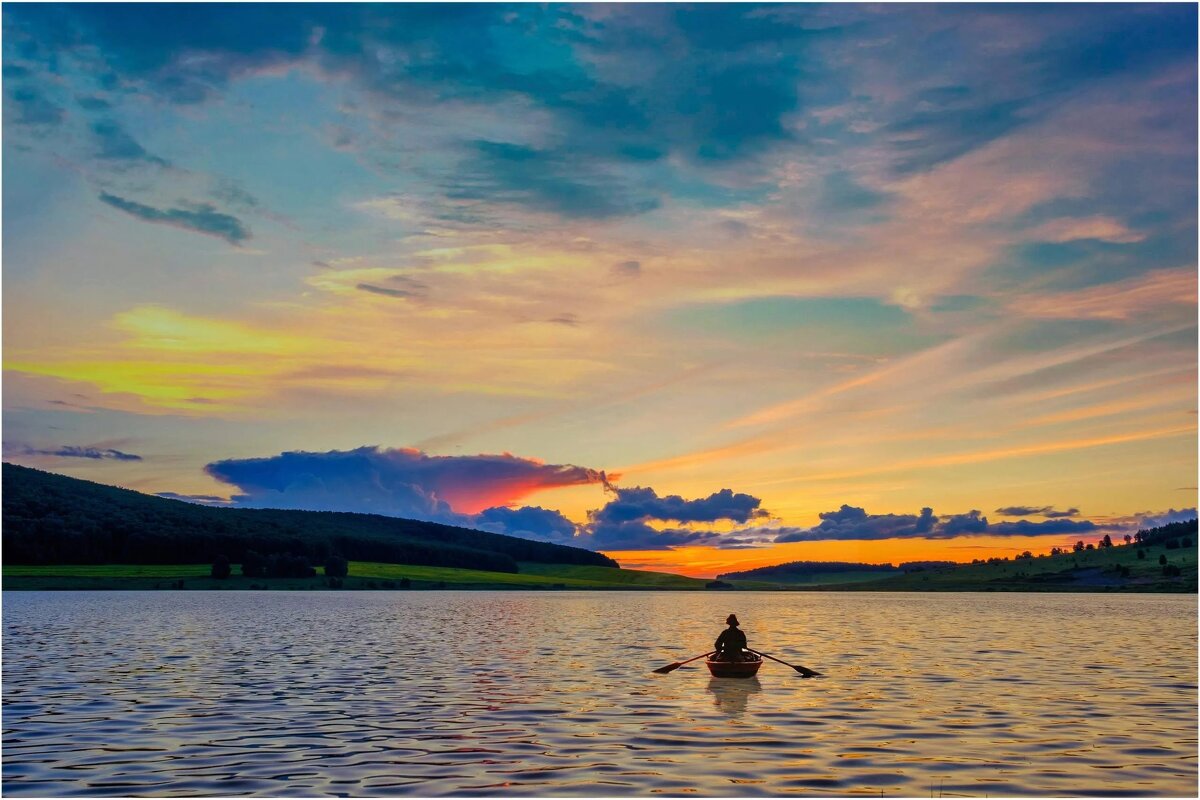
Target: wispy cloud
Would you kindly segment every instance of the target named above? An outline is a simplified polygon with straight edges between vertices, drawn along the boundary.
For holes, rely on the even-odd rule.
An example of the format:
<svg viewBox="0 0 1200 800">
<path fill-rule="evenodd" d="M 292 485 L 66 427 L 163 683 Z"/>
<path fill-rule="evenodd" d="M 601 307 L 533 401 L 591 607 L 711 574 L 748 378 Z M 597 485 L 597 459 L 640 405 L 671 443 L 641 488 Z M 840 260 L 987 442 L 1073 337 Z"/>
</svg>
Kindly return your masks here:
<svg viewBox="0 0 1200 800">
<path fill-rule="evenodd" d="M 191 204 L 187 207 L 161 209 L 103 192 L 98 196 L 101 201 L 136 218 L 153 223 L 163 224 L 220 238 L 235 246 L 251 238 L 250 230 L 236 217 L 218 211 L 213 205 L 206 203 Z"/>
<path fill-rule="evenodd" d="M 33 456 L 46 456 L 55 458 L 124 461 L 143 461 L 142 456 L 114 449 L 95 446 L 84 446 L 64 445 L 55 447 L 41 448 L 25 445 L 13 445 L 5 448 L 6 452 L 16 455 Z"/>
</svg>

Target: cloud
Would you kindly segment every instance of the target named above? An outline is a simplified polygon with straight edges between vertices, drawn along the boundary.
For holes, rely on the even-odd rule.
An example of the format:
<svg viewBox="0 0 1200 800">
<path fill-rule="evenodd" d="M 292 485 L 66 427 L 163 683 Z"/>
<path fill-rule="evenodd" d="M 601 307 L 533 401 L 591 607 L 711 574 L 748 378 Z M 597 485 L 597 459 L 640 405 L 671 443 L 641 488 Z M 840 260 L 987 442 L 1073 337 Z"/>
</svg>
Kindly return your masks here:
<svg viewBox="0 0 1200 800">
<path fill-rule="evenodd" d="M 366 292 L 396 298 L 409 298 L 414 296 L 413 292 L 401 289 L 388 288 L 365 283 L 358 283 L 355 288 Z"/>
<path fill-rule="evenodd" d="M 428 285 L 408 276 L 401 274 L 392 274 L 374 282 L 360 282 L 354 285 L 357 290 L 394 298 L 405 299 L 423 298 L 427 296 Z M 327 269 L 333 269 L 329 265 L 322 262 L 313 262 Z"/>
<path fill-rule="evenodd" d="M 166 499 L 171 499 L 203 505 L 216 506 L 227 506 L 232 504 L 229 499 L 214 495 L 196 494 L 183 494 L 172 492 L 159 492 L 155 495 Z"/>
<path fill-rule="evenodd" d="M 655 528 L 648 524 L 652 520 L 685 523 L 710 523 L 729 521 L 742 524 L 766 516 L 759 498 L 725 489 L 695 500 L 687 500 L 678 495 L 660 496 L 650 487 L 621 488 L 608 483 L 606 487 L 617 496 L 600 509 L 589 512 L 589 520 L 578 540 L 582 546 L 600 550 L 615 550 L 666 549 L 679 546 L 704 544 L 717 545 L 723 541 L 724 534 L 712 531 L 683 528 Z"/>
<path fill-rule="evenodd" d="M 62 122 L 66 116 L 63 109 L 47 100 L 42 95 L 31 89 L 25 88 L 20 88 L 10 92 L 10 97 L 17 110 L 16 123 L 27 126 L 48 125 L 56 125 Z"/>
<path fill-rule="evenodd" d="M 96 156 L 101 159 L 123 161 L 140 161 L 161 166 L 168 166 L 165 160 L 150 154 L 119 125 L 111 121 L 98 121 L 92 127 L 92 132 L 98 146 Z"/>
<path fill-rule="evenodd" d="M 103 192 L 98 196 L 101 201 L 128 214 L 148 222 L 170 225 L 179 228 L 218 237 L 236 246 L 249 239 L 252 235 L 242 222 L 235 217 L 219 212 L 210 203 L 191 204 L 190 208 L 171 208 L 163 210 Z"/>
<path fill-rule="evenodd" d="M 240 506 L 365 512 L 469 525 L 469 515 L 484 509 L 507 505 L 532 492 L 549 488 L 602 482 L 604 474 L 579 466 L 550 464 L 506 453 L 459 456 L 432 456 L 415 449 L 389 449 L 368 446 L 346 451 L 311 452 L 293 451 L 266 458 L 232 459 L 210 463 L 204 469 L 211 476 L 242 490 L 231 499 Z M 498 512 L 495 519 L 504 521 Z"/>
<path fill-rule="evenodd" d="M 683 522 L 714 522 L 728 519 L 742 524 L 753 518 L 766 515 L 760 508 L 761 500 L 748 494 L 736 493 L 729 489 L 723 489 L 704 498 L 688 501 L 677 495 L 659 496 L 652 488 L 644 487 L 621 488 L 609 485 L 618 497 L 591 514 L 592 521 L 599 524 L 648 519 Z"/>
<path fill-rule="evenodd" d="M 1197 518 L 1197 508 L 1170 509 L 1165 512 L 1149 512 L 1141 520 L 1139 527 L 1144 529 L 1158 527 L 1172 523 L 1192 520 Z"/>
<path fill-rule="evenodd" d="M 614 265 L 612 269 L 613 273 L 619 277 L 629 278 L 633 278 L 637 277 L 641 274 L 642 266 L 640 262 L 635 260 L 629 260 Z"/>
<path fill-rule="evenodd" d="M 961 535 L 982 534 L 987 533 L 989 529 L 989 523 L 986 517 L 982 516 L 980 511 L 974 510 L 964 514 L 950 515 L 938 524 L 938 536 L 928 538 L 950 538 Z"/>
<path fill-rule="evenodd" d="M 95 460 L 136 461 L 143 460 L 141 456 L 114 449 L 91 446 L 67 446 L 43 449 L 27 446 L 19 446 L 13 450 L 14 454 L 38 456 L 46 456 L 62 458 L 79 458 Z"/>
<path fill-rule="evenodd" d="M 1118 220 L 1108 216 L 1099 215 L 1085 218 L 1062 218 L 1045 222 L 1028 233 L 1032 239 L 1058 243 L 1088 239 L 1112 243 L 1125 244 L 1139 242 L 1146 238 L 1145 234 L 1131 230 Z"/>
<path fill-rule="evenodd" d="M 463 161 L 446 188 L 447 196 L 452 199 L 513 203 L 570 217 L 601 219 L 635 215 L 658 208 L 659 202 L 657 198 L 638 189 L 622 178 L 570 153 L 509 143 L 481 140 L 473 143 L 474 153 Z"/>
<path fill-rule="evenodd" d="M 1057 510 L 1050 506 L 1035 507 L 1031 506 L 1009 506 L 995 509 L 995 513 L 1005 516 L 1042 516 L 1048 518 L 1061 518 L 1078 516 L 1080 510 L 1073 507 L 1066 510 Z"/>
<path fill-rule="evenodd" d="M 776 528 L 774 541 L 778 543 L 833 540 L 875 540 L 897 538 L 947 539 L 962 536 L 989 535 L 1003 536 L 1014 535 L 1031 536 L 1094 531 L 1111 525 L 1098 525 L 1093 521 L 1052 518 L 1039 522 L 1025 520 L 991 523 L 977 509 L 961 514 L 935 516 L 930 508 L 923 508 L 919 515 L 869 514 L 862 508 L 843 505 L 839 510 L 821 513 L 822 523 L 812 528 Z M 1059 517 L 1078 514 L 1077 508 L 1057 513 L 1050 507 L 1039 508 L 1011 507 L 997 512 L 1027 512 Z"/>
<path fill-rule="evenodd" d="M 527 506 L 515 509 L 500 507 L 487 508 L 474 517 L 473 526 L 486 531 L 535 540 L 571 545 L 575 545 L 576 524 L 557 511 L 536 506 Z"/>
<path fill-rule="evenodd" d="M 1086 520 L 1051 519 L 1040 522 L 1033 522 L 1026 520 L 995 523 L 988 527 L 987 533 L 999 535 L 1015 535 L 1030 536 L 1065 533 L 1080 533 L 1094 531 L 1099 527 L 1094 522 Z"/>
<path fill-rule="evenodd" d="M 867 540 L 924 536 L 928 536 L 932 531 L 936 521 L 930 508 L 922 508 L 920 515 L 870 515 L 862 508 L 842 505 L 840 510 L 820 513 L 821 523 L 812 529 L 795 531 L 783 534 L 774 541 L 785 542 L 852 539 L 857 540 Z"/>
</svg>

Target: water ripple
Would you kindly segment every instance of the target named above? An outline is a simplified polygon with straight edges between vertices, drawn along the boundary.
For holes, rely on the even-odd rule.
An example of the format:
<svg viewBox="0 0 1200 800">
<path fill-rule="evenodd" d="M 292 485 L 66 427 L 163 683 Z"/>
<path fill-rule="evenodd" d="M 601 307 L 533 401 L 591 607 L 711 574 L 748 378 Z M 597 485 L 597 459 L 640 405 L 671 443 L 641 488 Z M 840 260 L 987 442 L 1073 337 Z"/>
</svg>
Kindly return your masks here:
<svg viewBox="0 0 1200 800">
<path fill-rule="evenodd" d="M 870 795 L 960 797 L 1054 795 L 1193 795 L 1197 778 L 1196 598 L 1142 596 L 576 593 L 397 592 L 387 593 L 8 593 L 4 595 L 3 791 L 13 796 L 393 796 Z M 693 664 L 665 676 L 647 670 L 705 650 L 729 610 L 737 610 L 752 640 L 780 657 L 821 669 L 827 677 L 809 681 L 773 664 L 748 681 L 714 679 Z"/>
</svg>

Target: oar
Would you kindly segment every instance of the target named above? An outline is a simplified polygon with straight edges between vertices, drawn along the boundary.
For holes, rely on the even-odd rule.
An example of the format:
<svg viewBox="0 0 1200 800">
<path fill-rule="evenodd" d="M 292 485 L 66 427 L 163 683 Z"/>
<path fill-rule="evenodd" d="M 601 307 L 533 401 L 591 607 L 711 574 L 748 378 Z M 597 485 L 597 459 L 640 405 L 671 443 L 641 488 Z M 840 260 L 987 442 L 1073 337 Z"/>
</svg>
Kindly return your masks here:
<svg viewBox="0 0 1200 800">
<path fill-rule="evenodd" d="M 669 673 L 679 668 L 683 665 L 707 656 L 713 655 L 716 651 L 711 651 L 709 652 L 680 662 L 676 662 L 653 670 L 654 673 L 659 673 L 664 674 Z"/>
<path fill-rule="evenodd" d="M 820 673 L 803 666 L 794 665 L 765 653 L 748 648 L 745 648 L 750 652 L 788 666 L 792 668 L 806 678 L 820 676 Z"/>
</svg>

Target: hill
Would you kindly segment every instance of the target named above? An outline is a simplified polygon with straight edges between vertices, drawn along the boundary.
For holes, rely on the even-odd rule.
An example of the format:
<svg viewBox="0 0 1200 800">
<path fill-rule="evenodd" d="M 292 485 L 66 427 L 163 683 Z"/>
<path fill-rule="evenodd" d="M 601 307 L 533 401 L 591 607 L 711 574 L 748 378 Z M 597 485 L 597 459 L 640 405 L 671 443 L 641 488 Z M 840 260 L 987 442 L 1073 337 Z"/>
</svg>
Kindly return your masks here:
<svg viewBox="0 0 1200 800">
<path fill-rule="evenodd" d="M 3 555 L 5 564 L 210 564 L 219 554 L 239 564 L 247 552 L 301 555 L 318 564 L 332 554 L 351 560 L 517 573 L 519 561 L 616 568 L 616 561 L 592 551 L 434 523 L 357 513 L 217 508 L 196 505 L 5 463 L 3 467 Z"/>
<path fill-rule="evenodd" d="M 1010 559 L 993 558 L 977 563 L 916 569 L 878 580 L 821 586 L 826 590 L 867 591 L 1101 591 L 1197 593 L 1197 520 L 1192 520 L 1138 532 L 1138 540 L 1125 544 L 1047 555 L 1024 555 Z"/>
<path fill-rule="evenodd" d="M 796 584 L 815 585 L 877 580 L 884 577 L 900 574 L 900 570 L 890 564 L 872 564 L 849 562 L 796 561 L 747 570 L 722 574 L 716 577 L 721 580 L 741 580 L 764 581 L 791 585 Z"/>
</svg>

